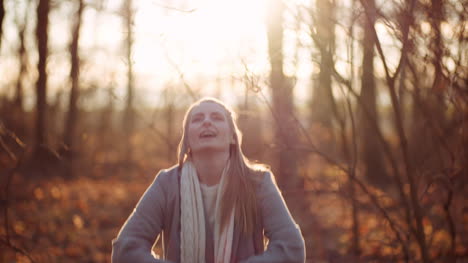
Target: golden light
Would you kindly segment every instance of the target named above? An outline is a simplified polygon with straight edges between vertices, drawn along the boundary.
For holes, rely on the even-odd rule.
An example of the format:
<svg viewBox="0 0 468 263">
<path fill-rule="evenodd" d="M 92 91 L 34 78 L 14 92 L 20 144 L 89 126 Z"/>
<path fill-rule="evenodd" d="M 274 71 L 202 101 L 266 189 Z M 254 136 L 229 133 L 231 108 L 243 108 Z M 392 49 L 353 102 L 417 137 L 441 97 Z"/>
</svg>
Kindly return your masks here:
<svg viewBox="0 0 468 263">
<path fill-rule="evenodd" d="M 134 62 L 136 71 L 145 74 L 155 74 L 162 78 L 178 76 L 174 69 L 174 64 L 187 75 L 217 75 L 222 71 L 229 72 L 236 71 L 239 66 L 232 63 L 243 57 L 259 56 L 263 51 L 266 55 L 266 35 L 264 25 L 264 0 L 251 1 L 247 0 L 204 0 L 190 2 L 190 7 L 185 9 L 193 9 L 193 12 L 181 12 L 170 10 L 166 10 L 152 1 L 140 1 L 135 19 L 135 32 Z"/>
<path fill-rule="evenodd" d="M 429 22 L 425 21 L 420 24 L 421 30 L 424 34 L 429 34 L 431 31 L 431 26 Z"/>
</svg>

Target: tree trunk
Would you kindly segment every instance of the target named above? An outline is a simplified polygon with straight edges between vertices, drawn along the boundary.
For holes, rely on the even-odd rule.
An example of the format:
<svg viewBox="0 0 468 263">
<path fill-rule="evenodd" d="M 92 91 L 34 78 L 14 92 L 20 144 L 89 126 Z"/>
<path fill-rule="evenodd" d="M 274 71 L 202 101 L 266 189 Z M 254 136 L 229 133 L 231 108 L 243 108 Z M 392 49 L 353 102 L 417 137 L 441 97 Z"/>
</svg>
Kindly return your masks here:
<svg viewBox="0 0 468 263">
<path fill-rule="evenodd" d="M 22 83 L 27 67 L 28 59 L 25 47 L 25 38 L 26 18 L 23 25 L 18 25 L 19 27 L 18 38 L 19 36 L 19 43 L 18 56 L 20 59 L 20 67 L 16 86 L 15 97 L 14 102 L 15 106 L 16 110 L 17 108 L 21 113 L 23 109 L 23 87 Z"/>
<path fill-rule="evenodd" d="M 431 7 L 429 16 L 431 20 L 432 31 L 433 35 L 432 40 L 430 45 L 434 53 L 433 58 L 434 74 L 433 89 L 440 92 L 444 88 L 443 81 L 442 63 L 443 51 L 443 47 L 441 31 L 441 24 L 443 17 L 443 5 L 441 0 L 431 0 Z"/>
<path fill-rule="evenodd" d="M 72 41 L 70 45 L 71 65 L 70 73 L 71 87 L 69 101 L 69 107 L 65 130 L 64 139 L 64 143 L 70 150 L 73 156 L 75 145 L 76 122 L 78 117 L 77 114 L 77 104 L 79 93 L 79 75 L 80 71 L 79 46 L 80 31 L 84 6 L 83 0 L 78 0 L 78 9 L 76 15 L 76 19 L 73 31 L 73 36 Z"/>
<path fill-rule="evenodd" d="M 4 1 L 2 1 L 4 0 L 0 1 L 0 50 L 1 50 L 3 34 L 3 22 L 5 15 Z"/>
<path fill-rule="evenodd" d="M 362 154 L 365 167 L 365 176 L 370 182 L 378 186 L 383 187 L 387 186 L 389 182 L 384 163 L 380 144 L 376 135 L 375 127 L 378 127 L 378 121 L 379 119 L 377 111 L 376 94 L 376 86 L 374 76 L 374 49 L 375 41 L 373 33 L 372 34 L 375 21 L 375 14 L 376 12 L 374 0 L 363 0 L 367 6 L 368 16 L 363 16 L 364 26 L 364 36 L 362 41 L 363 49 L 362 74 L 361 91 L 360 95 L 362 100 L 360 115 L 360 132 L 362 144 Z M 376 125 L 372 125 L 374 121 Z"/>
<path fill-rule="evenodd" d="M 37 9 L 37 23 L 36 34 L 39 58 L 38 59 L 38 79 L 36 85 L 36 125 L 35 148 L 38 149 L 42 145 L 46 145 L 47 141 L 46 138 L 47 132 L 46 109 L 47 105 L 46 100 L 46 96 L 47 76 L 46 67 L 48 52 L 48 24 L 49 4 L 49 0 L 40 0 Z"/>
<path fill-rule="evenodd" d="M 332 81 L 333 55 L 335 46 L 334 23 L 334 5 L 333 0 L 316 0 L 316 11 L 317 9 L 315 24 L 317 33 L 315 41 L 320 53 L 320 72 L 314 88 L 311 108 L 312 121 L 317 122 L 322 125 L 327 129 L 331 129 L 332 125 L 332 118 L 333 114 L 332 109 L 334 101 L 332 90 Z"/>
<path fill-rule="evenodd" d="M 125 40 L 126 42 L 126 48 L 127 70 L 127 98 L 125 111 L 124 116 L 124 129 L 125 135 L 128 139 L 126 145 L 126 153 L 125 160 L 131 160 L 132 156 L 132 152 L 131 139 L 134 128 L 134 108 L 133 104 L 134 94 L 133 63 L 132 59 L 133 37 L 133 18 L 134 12 L 132 8 L 132 0 L 125 0 L 123 4 L 124 24 L 127 35 Z"/>
<path fill-rule="evenodd" d="M 273 113 L 275 120 L 275 138 L 279 153 L 279 159 L 276 173 L 279 185 L 285 189 L 295 188 L 298 180 L 297 175 L 297 157 L 294 150 L 296 134 L 295 129 L 295 122 L 293 112 L 293 95 L 292 88 L 287 82 L 283 72 L 283 55 L 282 51 L 283 31 L 283 16 L 282 11 L 285 9 L 281 0 L 273 0 L 269 2 L 270 6 L 270 12 L 268 27 L 268 43 L 271 68 L 270 83 L 272 91 L 272 103 Z"/>
<path fill-rule="evenodd" d="M 134 93 L 133 64 L 132 55 L 133 41 L 134 43 L 133 36 L 133 29 L 132 27 L 133 23 L 133 19 L 134 13 L 132 7 L 132 0 L 126 0 L 124 3 L 124 14 L 125 24 L 127 35 L 125 40 L 126 42 L 126 48 L 127 70 L 127 90 L 126 113 L 126 117 L 125 124 L 127 127 L 127 129 L 132 129 L 133 123 L 133 105 Z"/>
<path fill-rule="evenodd" d="M 14 96 L 12 113 L 12 128 L 19 138 L 25 138 L 26 134 L 25 119 L 23 101 L 23 81 L 27 72 L 28 66 L 28 55 L 25 46 L 26 28 L 28 16 L 28 10 L 24 16 L 18 15 L 24 10 L 18 10 L 19 8 L 17 6 L 15 16 L 15 22 L 18 28 L 18 38 L 19 42 L 18 45 L 17 56 L 19 59 L 19 71 L 18 76 L 16 82 L 15 92 Z M 29 10 L 29 6 L 26 8 Z"/>
<path fill-rule="evenodd" d="M 431 47 L 433 54 L 432 62 L 434 69 L 434 78 L 432 86 L 432 90 L 429 101 L 430 102 L 431 114 L 437 125 L 442 132 L 447 126 L 447 121 L 445 114 L 447 110 L 447 106 L 444 97 L 444 93 L 446 92 L 448 84 L 445 76 L 443 70 L 444 43 L 441 31 L 441 25 L 444 20 L 444 5 L 442 0 L 432 0 L 431 3 L 430 15 L 433 37 L 432 35 Z"/>
</svg>

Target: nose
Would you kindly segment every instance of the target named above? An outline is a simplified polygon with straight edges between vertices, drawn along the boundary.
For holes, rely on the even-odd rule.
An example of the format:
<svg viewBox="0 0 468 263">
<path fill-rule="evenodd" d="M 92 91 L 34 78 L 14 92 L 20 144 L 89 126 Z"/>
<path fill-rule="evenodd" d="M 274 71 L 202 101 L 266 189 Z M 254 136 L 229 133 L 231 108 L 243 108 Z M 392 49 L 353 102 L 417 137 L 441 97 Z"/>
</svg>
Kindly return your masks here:
<svg viewBox="0 0 468 263">
<path fill-rule="evenodd" d="M 209 118 L 205 118 L 203 122 L 203 125 L 204 127 L 211 126 L 211 124 L 212 124 L 210 119 Z"/>
</svg>

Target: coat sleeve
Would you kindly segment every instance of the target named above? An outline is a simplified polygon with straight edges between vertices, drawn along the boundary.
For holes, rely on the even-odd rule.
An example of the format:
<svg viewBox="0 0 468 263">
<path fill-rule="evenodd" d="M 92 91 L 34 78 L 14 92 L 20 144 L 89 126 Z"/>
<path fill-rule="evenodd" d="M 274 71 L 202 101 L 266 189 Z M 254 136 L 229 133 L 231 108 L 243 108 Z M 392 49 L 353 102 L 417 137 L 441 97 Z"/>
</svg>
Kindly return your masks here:
<svg viewBox="0 0 468 263">
<path fill-rule="evenodd" d="M 305 244 L 299 227 L 294 221 L 278 188 L 272 173 L 268 172 L 264 176 L 261 183 L 258 195 L 258 204 L 261 211 L 264 230 L 264 234 L 268 239 L 268 246 L 264 253 L 253 256 L 242 262 L 244 263 L 283 262 L 305 262 Z"/>
<path fill-rule="evenodd" d="M 112 248 L 111 263 L 117 263 L 132 262 L 149 263 L 168 262 L 154 258 L 152 252 L 152 248 L 158 236 L 164 228 L 164 221 L 167 199 L 168 197 L 166 191 L 168 187 L 164 187 L 167 175 L 165 172 L 160 172 L 152 183 L 147 189 L 137 204 L 134 210 L 124 224 L 121 229 L 118 235 L 112 242 Z"/>
</svg>

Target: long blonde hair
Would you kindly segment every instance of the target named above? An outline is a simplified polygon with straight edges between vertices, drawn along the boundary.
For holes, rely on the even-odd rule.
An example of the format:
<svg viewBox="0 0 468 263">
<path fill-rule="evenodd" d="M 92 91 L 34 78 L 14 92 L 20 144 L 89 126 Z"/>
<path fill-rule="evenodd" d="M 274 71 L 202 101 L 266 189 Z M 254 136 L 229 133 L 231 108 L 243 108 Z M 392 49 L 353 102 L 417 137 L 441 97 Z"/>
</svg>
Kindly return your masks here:
<svg viewBox="0 0 468 263">
<path fill-rule="evenodd" d="M 247 234 L 252 233 L 256 223 L 257 217 L 257 208 L 255 190 L 255 182 L 261 177 L 254 175 L 259 172 L 266 170 L 265 166 L 251 163 L 244 155 L 241 148 L 242 139 L 242 135 L 236 123 L 236 116 L 235 112 L 222 102 L 214 98 L 203 98 L 190 106 L 185 115 L 183 123 L 183 133 L 178 148 L 178 159 L 179 169 L 181 169 L 184 162 L 191 154 L 187 135 L 189 123 L 193 109 L 202 103 L 208 102 L 218 104 L 225 110 L 229 126 L 233 133 L 235 143 L 230 145 L 229 165 L 227 172 L 227 186 L 223 194 L 221 201 L 221 226 L 224 227 L 229 219 L 229 213 L 235 206 L 235 223 L 240 226 L 243 232 Z"/>
</svg>

